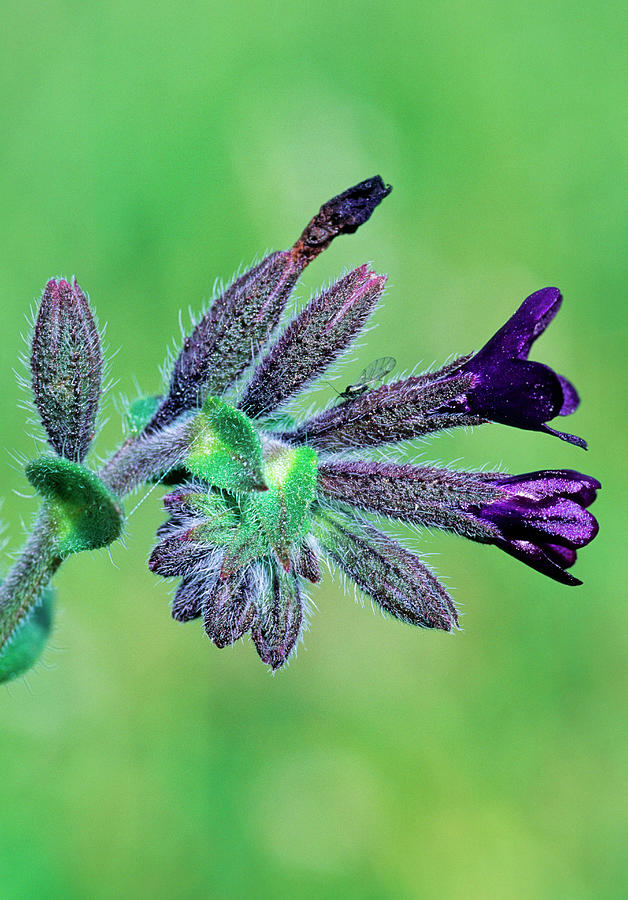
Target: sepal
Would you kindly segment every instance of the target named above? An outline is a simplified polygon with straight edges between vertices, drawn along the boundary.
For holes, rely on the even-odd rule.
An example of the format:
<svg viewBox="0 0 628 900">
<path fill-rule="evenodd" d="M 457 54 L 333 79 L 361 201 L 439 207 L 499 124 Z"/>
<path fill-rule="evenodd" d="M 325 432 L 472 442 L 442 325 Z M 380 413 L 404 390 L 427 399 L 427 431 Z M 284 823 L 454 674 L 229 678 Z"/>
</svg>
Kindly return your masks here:
<svg viewBox="0 0 628 900">
<path fill-rule="evenodd" d="M 129 404 L 126 415 L 127 423 L 130 433 L 134 436 L 139 435 L 150 421 L 156 412 L 163 399 L 161 395 L 142 396 Z"/>
</svg>

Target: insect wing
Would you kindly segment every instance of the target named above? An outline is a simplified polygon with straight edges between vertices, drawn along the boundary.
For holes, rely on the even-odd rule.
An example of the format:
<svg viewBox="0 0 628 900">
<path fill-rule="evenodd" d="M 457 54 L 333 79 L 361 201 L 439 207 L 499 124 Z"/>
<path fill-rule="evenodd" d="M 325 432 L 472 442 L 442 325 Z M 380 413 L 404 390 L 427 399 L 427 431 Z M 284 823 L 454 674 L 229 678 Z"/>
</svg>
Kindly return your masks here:
<svg viewBox="0 0 628 900">
<path fill-rule="evenodd" d="M 370 363 L 363 371 L 361 375 L 358 383 L 363 386 L 367 386 L 373 385 L 383 380 L 392 370 L 396 365 L 396 359 L 389 356 L 379 358 Z"/>
</svg>

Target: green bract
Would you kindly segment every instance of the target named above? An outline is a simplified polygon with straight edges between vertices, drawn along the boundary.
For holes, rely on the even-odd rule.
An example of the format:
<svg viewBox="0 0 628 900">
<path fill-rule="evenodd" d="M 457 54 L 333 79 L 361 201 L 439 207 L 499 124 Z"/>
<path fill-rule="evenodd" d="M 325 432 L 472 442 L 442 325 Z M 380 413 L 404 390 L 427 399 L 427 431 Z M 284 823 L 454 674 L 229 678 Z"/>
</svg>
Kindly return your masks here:
<svg viewBox="0 0 628 900">
<path fill-rule="evenodd" d="M 85 550 L 97 549 L 108 545 L 118 538 L 121 532 L 123 520 L 123 510 L 118 500 L 95 473 L 80 464 L 58 457 L 44 456 L 30 463 L 26 468 L 27 478 L 44 499 L 45 505 L 56 532 L 56 550 L 61 557 Z"/>
<path fill-rule="evenodd" d="M 316 493 L 317 475 L 316 452 L 307 447 L 295 448 L 267 437 L 263 445 L 251 421 L 243 413 L 212 397 L 204 406 L 193 445 L 193 452 L 186 462 L 186 467 L 209 487 L 221 489 L 224 493 L 190 494 L 185 501 L 189 511 L 203 517 L 203 524 L 194 529 L 196 538 L 215 546 L 227 546 L 222 568 L 223 577 L 229 577 L 253 560 L 274 556 L 288 572 L 292 547 L 303 540 L 309 530 L 309 510 Z"/>
<path fill-rule="evenodd" d="M 162 399 L 161 395 L 141 396 L 130 404 L 127 411 L 127 424 L 132 435 L 139 435 L 153 417 Z"/>
<path fill-rule="evenodd" d="M 48 588 L 43 591 L 39 604 L 34 607 L 26 619 L 19 625 L 10 641 L 0 653 L 0 683 L 10 681 L 28 671 L 35 663 L 43 651 L 52 627 L 54 593 L 52 589 Z"/>
<path fill-rule="evenodd" d="M 209 397 L 205 402 L 201 411 L 190 425 L 192 431 L 189 454 L 185 465 L 192 474 L 211 484 L 231 492 L 259 490 L 266 490 L 263 473 L 263 457 L 260 439 L 250 420 L 241 412 L 218 398 Z"/>
</svg>

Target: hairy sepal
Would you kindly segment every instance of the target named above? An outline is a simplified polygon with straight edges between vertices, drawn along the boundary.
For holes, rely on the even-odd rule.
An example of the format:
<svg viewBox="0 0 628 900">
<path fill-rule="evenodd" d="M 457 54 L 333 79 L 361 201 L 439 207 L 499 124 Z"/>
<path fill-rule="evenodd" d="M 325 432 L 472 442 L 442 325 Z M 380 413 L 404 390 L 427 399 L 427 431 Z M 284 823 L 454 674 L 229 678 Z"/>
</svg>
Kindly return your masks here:
<svg viewBox="0 0 628 900">
<path fill-rule="evenodd" d="M 252 627 L 252 637 L 259 656 L 274 671 L 285 665 L 297 644 L 303 624 L 303 602 L 298 578 L 292 573 L 288 573 L 274 567 L 268 578 L 266 589 L 261 591 L 258 602 L 259 606 L 258 616 Z"/>
<path fill-rule="evenodd" d="M 263 454 L 260 439 L 250 420 L 243 413 L 216 397 L 208 397 L 202 410 L 190 424 L 190 448 L 185 464 L 192 474 L 215 486 L 231 492 L 262 491 L 266 490 L 263 472 Z"/>
<path fill-rule="evenodd" d="M 289 325 L 256 369 L 239 405 L 251 417 L 267 416 L 293 397 L 330 366 L 347 348 L 363 327 L 382 293 L 386 278 L 368 270 L 368 266 L 361 266 L 340 279 L 327 290 L 315 297 Z"/>
</svg>

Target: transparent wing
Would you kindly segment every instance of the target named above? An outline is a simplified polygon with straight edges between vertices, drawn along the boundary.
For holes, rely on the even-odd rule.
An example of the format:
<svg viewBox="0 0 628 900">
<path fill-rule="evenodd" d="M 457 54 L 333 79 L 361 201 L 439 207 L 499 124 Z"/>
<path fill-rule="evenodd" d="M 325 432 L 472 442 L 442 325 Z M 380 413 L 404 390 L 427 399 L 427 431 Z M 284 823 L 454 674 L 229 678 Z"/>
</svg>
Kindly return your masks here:
<svg viewBox="0 0 628 900">
<path fill-rule="evenodd" d="M 396 359 L 392 357 L 389 356 L 376 359 L 367 366 L 363 371 L 359 379 L 359 384 L 364 386 L 376 383 L 382 380 L 393 370 L 396 365 Z"/>
</svg>

